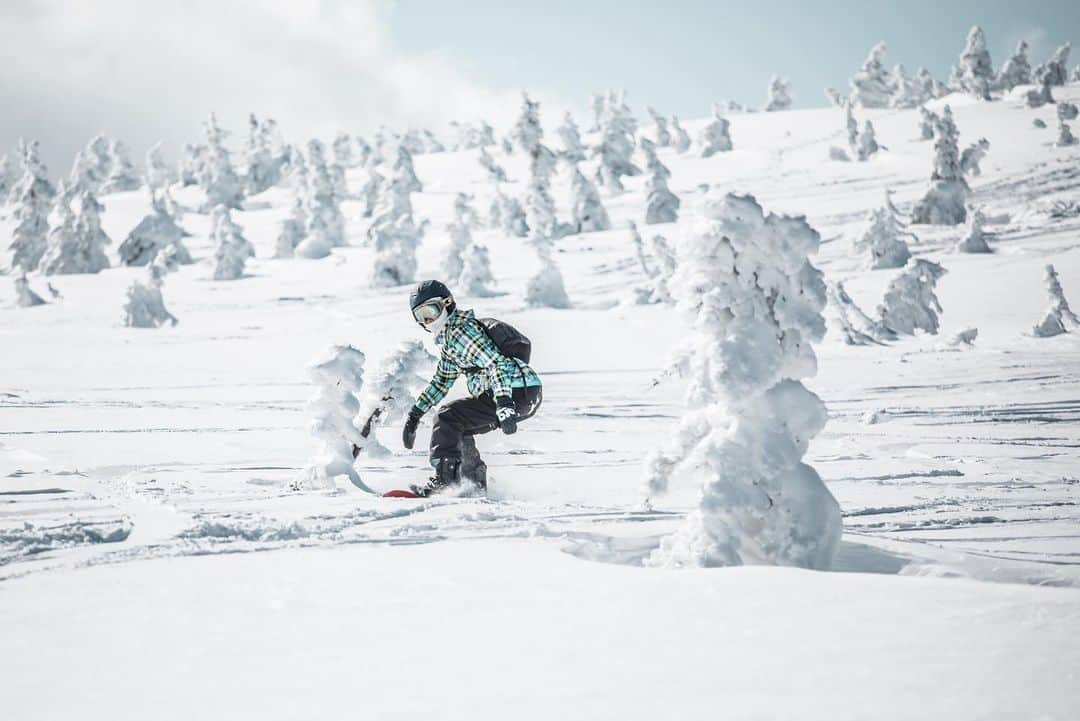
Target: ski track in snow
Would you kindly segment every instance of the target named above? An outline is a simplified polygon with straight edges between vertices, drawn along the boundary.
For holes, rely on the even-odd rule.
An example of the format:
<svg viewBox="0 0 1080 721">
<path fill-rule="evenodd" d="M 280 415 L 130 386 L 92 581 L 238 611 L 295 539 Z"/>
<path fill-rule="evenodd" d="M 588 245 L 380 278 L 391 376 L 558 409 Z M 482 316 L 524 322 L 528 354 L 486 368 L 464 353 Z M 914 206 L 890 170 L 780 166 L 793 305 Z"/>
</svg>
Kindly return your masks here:
<svg viewBox="0 0 1080 721">
<path fill-rule="evenodd" d="M 314 446 L 303 430 L 304 363 L 332 342 L 353 342 L 374 360 L 393 340 L 416 330 L 401 310 L 406 289 L 375 291 L 362 286 L 370 250 L 341 248 L 327 262 L 256 261 L 245 280 L 215 284 L 198 264 L 169 277 L 164 296 L 182 324 L 172 331 L 131 332 L 116 326 L 119 298 L 133 270 L 117 268 L 98 277 L 57 277 L 66 299 L 34 311 L 41 323 L 22 323 L 27 312 L 3 307 L 4 332 L 21 350 L 3 360 L 0 399 L 0 579 L 145 559 L 349 544 L 424 544 L 504 538 L 535 539 L 590 562 L 639 563 L 694 505 L 695 488 L 679 488 L 647 508 L 639 495 L 641 458 L 664 439 L 681 412 L 678 383 L 652 385 L 677 334 L 668 308 L 632 306 L 625 295 L 642 277 L 623 229 L 562 239 L 556 253 L 577 309 L 568 314 L 524 310 L 514 292 L 531 272 L 517 241 L 477 233 L 504 270 L 499 297 L 466 303 L 496 315 L 519 318 L 541 351 L 537 365 L 546 382 L 544 408 L 516 437 L 486 436 L 479 444 L 492 469 L 492 497 L 411 501 L 374 498 L 353 490 L 294 493 L 287 486 Z M 1042 149 L 1037 159 L 1009 148 L 1001 117 L 1031 133 L 1029 113 L 1002 102 L 981 125 L 976 107 L 956 107 L 963 139 L 987 134 L 993 141 L 984 176 L 973 180 L 977 202 L 1009 219 L 993 227 L 997 252 L 986 259 L 945 255 L 962 229 L 916 228 L 915 256 L 933 256 L 951 271 L 941 284 L 946 324 L 940 337 L 909 339 L 879 349 L 845 348 L 832 337 L 820 347 L 820 375 L 808 385 L 826 401 L 831 421 L 807 455 L 842 504 L 846 534 L 837 570 L 969 576 L 994 581 L 1080 586 L 1080 346 L 1073 337 L 1037 341 L 1025 335 L 1046 301 L 1032 270 L 1052 257 L 1076 306 L 1080 301 L 1079 220 L 1048 218 L 1043 211 L 1053 199 L 1075 199 L 1080 183 L 1076 150 Z M 769 210 L 806 213 L 827 240 L 816 262 L 830 280 L 841 279 L 869 312 L 891 273 L 860 271 L 846 240 L 890 187 L 900 208 L 907 208 L 925 189 L 930 144 L 914 142 L 914 111 L 869 113 L 892 150 L 870 163 L 829 164 L 821 159 L 839 134 L 839 111 L 807 111 L 804 127 L 753 149 L 752 116 L 732 117 L 736 150 L 707 162 L 661 149 L 689 220 L 698 182 L 754 192 Z M 486 188 L 470 154 L 416 157 L 429 191 L 415 197 L 421 218 L 447 213 L 453 195 L 440 175 L 460 166 L 464 184 L 482 198 Z M 419 480 L 428 473 L 423 452 L 358 463 L 364 480 L 380 491 Z M 266 259 L 286 195 L 270 190 L 267 203 L 236 215 Z M 138 192 L 106 197 L 106 226 L 116 243 L 145 204 Z M 1015 315 L 980 312 L 986 292 L 1026 272 Z M 617 229 L 639 209 L 640 177 L 625 195 L 605 199 Z M 972 349 L 947 346 L 948 334 L 971 324 L 985 331 Z M 205 217 L 186 216 L 193 253 L 206 257 Z M 444 234 L 433 228 L 421 251 L 421 268 L 433 271 Z M 364 225 L 346 202 L 351 242 L 360 246 Z M 77 347 L 86 367 L 72 373 L 62 356 Z M 668 224 L 641 228 L 671 236 L 681 230 Z M 397 429 L 384 429 L 383 443 L 396 448 Z M 511 176 L 526 176 L 511 157 Z"/>
</svg>

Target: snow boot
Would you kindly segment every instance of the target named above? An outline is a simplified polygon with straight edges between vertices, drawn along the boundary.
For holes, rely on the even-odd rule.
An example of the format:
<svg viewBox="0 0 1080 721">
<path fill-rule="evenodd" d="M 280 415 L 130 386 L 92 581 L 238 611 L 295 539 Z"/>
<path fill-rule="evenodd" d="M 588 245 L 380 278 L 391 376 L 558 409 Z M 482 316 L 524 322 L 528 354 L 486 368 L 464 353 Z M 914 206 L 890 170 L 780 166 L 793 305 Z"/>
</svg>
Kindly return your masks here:
<svg viewBox="0 0 1080 721">
<path fill-rule="evenodd" d="M 436 474 L 425 485 L 413 485 L 409 488 L 420 497 L 426 497 L 452 486 L 455 487 L 460 485 L 460 471 L 461 461 L 457 459 L 441 458 L 432 460 Z"/>
</svg>

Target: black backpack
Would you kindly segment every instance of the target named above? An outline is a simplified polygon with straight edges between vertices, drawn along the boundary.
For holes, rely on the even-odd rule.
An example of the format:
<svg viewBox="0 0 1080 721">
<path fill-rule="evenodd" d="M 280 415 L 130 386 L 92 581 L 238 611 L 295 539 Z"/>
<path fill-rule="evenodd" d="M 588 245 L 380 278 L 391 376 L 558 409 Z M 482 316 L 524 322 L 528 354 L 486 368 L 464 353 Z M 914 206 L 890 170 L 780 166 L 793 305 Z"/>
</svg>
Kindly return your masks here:
<svg viewBox="0 0 1080 721">
<path fill-rule="evenodd" d="M 532 344 L 528 337 L 509 324 L 494 318 L 479 318 L 478 321 L 481 327 L 503 355 L 512 358 L 520 360 L 526 364 L 530 362 Z"/>
</svg>

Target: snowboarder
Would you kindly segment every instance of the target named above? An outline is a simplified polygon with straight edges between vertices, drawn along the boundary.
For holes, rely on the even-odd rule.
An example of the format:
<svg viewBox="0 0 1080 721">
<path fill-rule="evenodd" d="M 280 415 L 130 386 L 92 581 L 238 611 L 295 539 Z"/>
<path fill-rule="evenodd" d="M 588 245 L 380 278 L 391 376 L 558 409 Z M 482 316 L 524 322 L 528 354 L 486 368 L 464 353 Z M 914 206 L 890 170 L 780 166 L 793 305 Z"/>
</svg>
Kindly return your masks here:
<svg viewBox="0 0 1080 721">
<path fill-rule="evenodd" d="M 410 487 L 418 496 L 425 497 L 449 487 L 457 487 L 464 478 L 486 491 L 486 467 L 476 447 L 474 436 L 498 429 L 509 435 L 515 433 L 520 422 L 534 416 L 542 403 L 542 386 L 539 377 L 528 364 L 528 341 L 508 325 L 497 321 L 477 319 L 472 310 L 459 309 L 447 285 L 435 280 L 420 282 L 410 296 L 410 306 L 414 319 L 427 332 L 434 333 L 441 352 L 434 376 L 409 412 L 403 431 L 403 446 L 412 449 L 420 418 L 444 398 L 459 375 L 464 374 L 471 397 L 452 401 L 438 408 L 431 436 L 429 460 L 436 473 L 425 485 Z"/>
</svg>

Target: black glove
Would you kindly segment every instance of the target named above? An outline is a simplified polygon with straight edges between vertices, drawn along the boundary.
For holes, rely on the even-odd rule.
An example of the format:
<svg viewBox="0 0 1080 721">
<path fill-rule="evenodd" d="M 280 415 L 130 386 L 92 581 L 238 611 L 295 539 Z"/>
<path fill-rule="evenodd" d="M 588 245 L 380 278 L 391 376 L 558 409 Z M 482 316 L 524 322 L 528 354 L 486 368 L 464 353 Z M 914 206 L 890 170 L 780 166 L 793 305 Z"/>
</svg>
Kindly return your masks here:
<svg viewBox="0 0 1080 721">
<path fill-rule="evenodd" d="M 507 435 L 514 434 L 517 429 L 517 414 L 514 402 L 511 397 L 499 397 L 497 400 L 497 416 L 500 428 Z"/>
<path fill-rule="evenodd" d="M 414 405 L 410 410 L 404 426 L 402 437 L 404 447 L 407 449 L 412 449 L 414 444 L 417 428 L 420 420 L 424 413 Z"/>
</svg>

